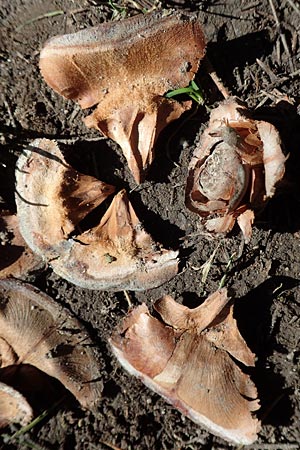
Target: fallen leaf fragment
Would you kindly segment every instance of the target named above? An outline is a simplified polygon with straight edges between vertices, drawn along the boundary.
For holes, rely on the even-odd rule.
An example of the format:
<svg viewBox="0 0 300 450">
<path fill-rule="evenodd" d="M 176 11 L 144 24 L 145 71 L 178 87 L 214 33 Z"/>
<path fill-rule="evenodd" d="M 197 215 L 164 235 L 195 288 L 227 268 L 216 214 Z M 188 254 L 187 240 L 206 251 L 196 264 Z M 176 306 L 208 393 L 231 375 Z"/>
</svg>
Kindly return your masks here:
<svg viewBox="0 0 300 450">
<path fill-rule="evenodd" d="M 190 163 L 186 191 L 186 204 L 189 209 L 201 216 L 202 222 L 209 231 L 220 233 L 226 233 L 230 231 L 237 220 L 245 238 L 246 244 L 250 240 L 255 212 L 259 210 L 265 205 L 266 201 L 274 195 L 277 183 L 281 180 L 284 174 L 286 157 L 282 151 L 279 133 L 272 124 L 262 121 L 253 120 L 248 117 L 248 111 L 244 104 L 233 98 L 229 98 L 211 113 L 209 124 L 203 134 Z"/>
<path fill-rule="evenodd" d="M 70 312 L 62 307 L 45 294 L 29 285 L 16 280 L 0 280 L 0 360 L 1 364 L 0 381 L 3 369 L 6 374 L 9 367 L 13 370 L 16 364 L 21 365 L 25 375 L 31 366 L 57 379 L 70 391 L 83 407 L 92 409 L 99 400 L 101 393 L 101 387 L 99 381 L 100 373 L 96 359 L 92 349 L 92 343 L 86 331 Z M 7 374 L 4 382 L 8 383 Z"/>
<path fill-rule="evenodd" d="M 4 383 L 0 382 L 0 429 L 12 423 L 18 423 L 24 426 L 28 424 L 32 420 L 33 416 L 33 412 L 31 407 L 21 393 L 9 386 Z"/>
<path fill-rule="evenodd" d="M 235 360 L 247 366 L 254 366 L 254 356 L 239 333 L 231 306 L 226 305 L 228 301 L 226 289 L 221 289 L 213 294 L 198 308 L 190 309 L 177 303 L 169 296 L 164 297 L 153 305 L 163 319 L 159 320 L 151 316 L 145 303 L 129 313 L 122 326 L 111 338 L 110 343 L 113 351 L 124 368 L 142 380 L 148 387 L 164 397 L 171 404 L 195 422 L 203 426 L 214 434 L 232 443 L 248 445 L 255 441 L 260 427 L 259 422 L 251 413 L 259 408 L 256 389 L 249 376 L 240 369 Z"/>
<path fill-rule="evenodd" d="M 48 262 L 57 274 L 77 285 L 88 289 L 119 290 L 143 290 L 157 287 L 176 275 L 178 268 L 177 252 L 160 248 L 143 228 L 133 209 L 124 190 L 117 194 L 97 226 L 81 234 L 75 231 L 75 227 L 86 214 L 93 209 L 112 193 L 114 188 L 91 177 L 80 174 L 66 165 L 58 148 L 54 142 L 43 139 L 32 144 L 33 151 L 29 151 L 18 160 L 18 170 L 16 174 L 17 192 L 16 200 L 21 232 L 28 245 Z"/>
<path fill-rule="evenodd" d="M 139 15 L 116 22 L 104 23 L 96 27 L 86 29 L 73 34 L 54 37 L 47 41 L 40 55 L 40 68 L 45 81 L 57 92 L 66 98 L 78 101 L 82 109 L 97 105 L 95 111 L 85 119 L 86 125 L 97 129 L 120 144 L 135 179 L 138 183 L 143 180 L 145 172 L 152 162 L 154 157 L 153 147 L 160 132 L 167 124 L 176 119 L 185 111 L 191 107 L 191 102 L 180 103 L 163 97 L 167 91 L 187 86 L 197 72 L 200 60 L 205 54 L 205 40 L 199 22 L 189 16 L 176 13 L 170 14 L 158 11 L 143 15 Z"/>
<path fill-rule="evenodd" d="M 11 277 L 25 279 L 31 274 L 42 268 L 44 264 L 41 258 L 31 251 L 24 240 L 19 230 L 18 217 L 14 214 L 13 214 L 8 211 L 0 211 L 0 218 L 0 278 L 6 278 Z"/>
</svg>

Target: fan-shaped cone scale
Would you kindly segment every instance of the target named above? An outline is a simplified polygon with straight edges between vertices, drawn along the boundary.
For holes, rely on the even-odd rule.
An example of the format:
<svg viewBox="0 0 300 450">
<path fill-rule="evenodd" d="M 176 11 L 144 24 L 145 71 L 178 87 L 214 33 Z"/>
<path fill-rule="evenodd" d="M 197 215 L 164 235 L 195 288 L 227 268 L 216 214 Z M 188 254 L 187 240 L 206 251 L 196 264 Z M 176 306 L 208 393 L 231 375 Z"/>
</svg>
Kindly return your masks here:
<svg viewBox="0 0 300 450">
<path fill-rule="evenodd" d="M 16 215 L 6 211 L 0 211 L 0 218 L 0 278 L 6 278 L 11 277 L 25 279 L 31 274 L 41 269 L 44 265 L 42 258 L 37 255 L 38 254 L 33 253 L 24 240 L 19 230 L 18 219 Z"/>
<path fill-rule="evenodd" d="M 148 387 L 164 397 L 171 404 L 195 422 L 203 426 L 212 433 L 232 443 L 248 445 L 255 441 L 261 425 L 251 413 L 259 408 L 256 389 L 249 377 L 240 369 L 235 360 L 247 366 L 254 365 L 254 357 L 238 331 L 231 307 L 226 306 L 228 299 L 226 289 L 221 289 L 210 296 L 198 308 L 190 309 L 177 303 L 169 296 L 165 296 L 153 305 L 163 319 L 161 321 L 151 316 L 145 304 L 133 310 L 124 321 L 123 325 L 113 336 L 110 341 L 113 351 L 125 369 L 142 380 Z"/>
<path fill-rule="evenodd" d="M 9 364 L 27 364 L 35 367 L 46 374 L 59 380 L 75 397 L 84 408 L 92 408 L 99 400 L 101 394 L 100 371 L 92 347 L 92 343 L 85 329 L 70 312 L 55 302 L 48 296 L 29 285 L 16 280 L 0 280 L 0 361 L 2 366 L 7 368 Z"/>
<path fill-rule="evenodd" d="M 110 290 L 145 290 L 159 286 L 175 276 L 178 269 L 177 251 L 160 249 L 154 242 L 148 233 L 144 230 L 133 209 L 124 190 L 116 195 L 98 226 L 76 237 L 76 240 L 70 239 L 67 243 L 61 257 L 52 262 L 52 266 L 56 273 L 75 284 L 86 288 Z"/>
<path fill-rule="evenodd" d="M 67 164 L 62 153 L 55 142 L 47 139 L 38 139 L 33 141 L 19 158 L 17 163 L 16 178 L 16 201 L 18 213 L 20 230 L 25 240 L 32 250 L 48 260 L 59 256 L 59 247 L 74 229 L 77 224 L 91 211 L 105 200 L 115 189 L 114 187 L 87 175 L 81 174 Z"/>
<path fill-rule="evenodd" d="M 55 142 L 43 139 L 35 141 L 25 154 L 18 161 L 16 176 L 17 184 L 16 188 L 17 194 L 16 199 L 21 232 L 28 245 L 36 252 L 47 260 L 55 272 L 76 285 L 90 289 L 117 290 L 127 289 L 144 290 L 159 286 L 177 274 L 178 267 L 177 252 L 161 249 L 144 230 L 123 190 L 118 193 L 97 226 L 75 237 L 70 235 L 80 220 L 113 192 L 114 188 L 91 177 L 80 174 L 66 164 Z"/>
<path fill-rule="evenodd" d="M 209 125 L 202 135 L 200 142 L 195 151 L 190 164 L 186 190 L 186 204 L 188 208 L 200 215 L 205 226 L 210 232 L 225 233 L 231 231 L 236 219 L 242 231 L 246 242 L 250 240 L 254 218 L 254 211 L 262 208 L 267 200 L 274 195 L 276 186 L 284 175 L 286 158 L 282 151 L 279 133 L 272 124 L 263 121 L 259 121 L 249 118 L 249 112 L 245 106 L 235 98 L 229 98 L 211 113 Z"/>
<path fill-rule="evenodd" d="M 176 13 L 155 12 L 136 16 L 116 22 L 107 23 L 72 34 L 54 37 L 47 41 L 40 55 L 40 68 L 45 81 L 57 92 L 66 98 L 76 100 L 82 108 L 88 108 L 97 104 L 95 111 L 85 119 L 86 126 L 98 129 L 105 135 L 116 141 L 121 147 L 136 181 L 141 183 L 145 172 L 152 162 L 154 157 L 153 147 L 160 132 L 167 124 L 176 119 L 186 110 L 191 107 L 191 102 L 180 103 L 163 97 L 167 91 L 187 86 L 197 72 L 200 60 L 205 54 L 205 41 L 199 22 L 189 16 Z"/>
<path fill-rule="evenodd" d="M 21 393 L 9 386 L 4 383 L 0 382 L 0 429 L 12 423 L 18 423 L 24 426 L 28 424 L 32 420 L 33 416 L 33 412 L 31 407 Z"/>
</svg>

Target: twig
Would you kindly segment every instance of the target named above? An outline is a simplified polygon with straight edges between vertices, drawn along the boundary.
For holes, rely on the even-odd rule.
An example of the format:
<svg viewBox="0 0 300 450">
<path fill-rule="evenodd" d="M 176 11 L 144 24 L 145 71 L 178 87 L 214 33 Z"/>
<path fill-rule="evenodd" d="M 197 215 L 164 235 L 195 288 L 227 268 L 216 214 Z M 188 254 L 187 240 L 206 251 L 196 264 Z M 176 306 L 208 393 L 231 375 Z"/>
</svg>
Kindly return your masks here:
<svg viewBox="0 0 300 450">
<path fill-rule="evenodd" d="M 280 44 L 280 39 L 279 37 L 276 41 L 276 47 L 277 61 L 280 66 L 281 63 L 281 59 Z"/>
<path fill-rule="evenodd" d="M 292 64 L 291 56 L 287 43 L 286 39 L 285 34 L 281 32 L 281 28 L 280 24 L 276 11 L 273 1 L 274 0 L 269 0 L 269 2 L 275 21 L 277 28 L 279 32 L 280 36 L 284 49 L 287 54 L 289 58 L 290 70 L 293 71 L 294 71 L 293 62 Z"/>
<path fill-rule="evenodd" d="M 134 8 L 144 13 L 148 13 L 153 11 L 158 8 L 159 0 L 154 1 L 154 5 L 151 4 L 151 2 L 143 2 L 142 0 L 138 1 L 132 0 L 128 0 L 128 4 L 129 2 L 132 6 Z"/>
<path fill-rule="evenodd" d="M 17 128 L 17 125 L 15 119 L 11 110 L 11 109 L 10 105 L 5 96 L 3 96 L 3 101 L 8 113 L 11 123 L 14 128 Z"/>
<path fill-rule="evenodd" d="M 221 242 L 219 242 L 214 250 L 208 259 L 200 268 L 201 270 L 202 268 L 202 274 L 201 281 L 202 287 L 204 287 L 210 270 L 213 263 L 213 261 L 220 246 Z"/>
<path fill-rule="evenodd" d="M 120 448 L 106 441 L 99 441 L 100 443 L 105 445 L 111 449 L 114 450 L 121 450 Z"/>
<path fill-rule="evenodd" d="M 294 54 L 297 47 L 298 37 L 298 35 L 295 29 L 292 34 L 292 46 L 291 44 L 292 49 L 292 53 Z"/>
<path fill-rule="evenodd" d="M 287 0 L 287 1 L 294 10 L 300 15 L 300 8 L 293 2 L 295 1 L 289 0 Z"/>
<path fill-rule="evenodd" d="M 206 67 L 207 71 L 215 84 L 225 99 L 226 99 L 231 96 L 228 90 L 224 85 L 220 78 L 218 76 L 209 59 L 206 56 L 204 63 L 204 64 Z"/>
<path fill-rule="evenodd" d="M 280 77 L 279 79 L 279 76 L 275 82 L 271 82 L 266 88 L 266 89 L 270 89 L 276 87 L 285 82 L 289 80 L 292 78 L 300 75 L 300 69 L 299 69 L 295 71 L 290 73 L 288 76 Z"/>
<path fill-rule="evenodd" d="M 256 58 L 256 61 L 261 68 L 266 72 L 269 77 L 271 81 L 272 82 L 276 81 L 278 77 L 274 74 L 267 64 L 266 64 L 258 58 Z"/>
<path fill-rule="evenodd" d="M 27 60 L 19 51 L 16 51 L 16 56 L 18 57 L 28 64 L 32 65 L 30 64 L 32 64 L 31 61 Z"/>
<path fill-rule="evenodd" d="M 257 109 L 261 107 L 270 99 L 270 97 L 267 93 L 262 100 L 261 99 L 260 103 L 254 108 Z"/>
<path fill-rule="evenodd" d="M 131 307 L 132 309 L 132 302 L 128 293 L 126 290 L 123 290 L 124 295 L 130 309 Z"/>
<path fill-rule="evenodd" d="M 51 109 L 55 112 L 56 112 L 56 109 L 52 103 L 41 89 L 40 92 L 39 92 L 43 98 L 44 100 Z"/>
<path fill-rule="evenodd" d="M 16 28 L 16 32 L 18 32 L 25 26 L 40 20 L 51 17 L 54 17 L 58 15 L 62 15 L 65 14 L 64 10 L 57 10 L 55 11 L 51 11 L 33 18 L 25 22 Z"/>
<path fill-rule="evenodd" d="M 254 1 L 254 2 L 241 8 L 242 13 L 243 12 L 249 10 L 258 6 L 260 6 L 261 2 L 259 1 Z"/>
<path fill-rule="evenodd" d="M 235 251 L 229 258 L 229 259 L 225 268 L 223 276 L 220 281 L 218 289 L 220 289 L 224 287 L 227 280 L 227 277 L 230 270 L 231 269 L 234 258 L 236 255 Z"/>
<path fill-rule="evenodd" d="M 252 444 L 251 447 L 252 449 L 265 450 L 294 450 L 292 449 L 298 450 L 299 448 L 299 444 L 297 443 L 289 444 L 291 443 L 276 443 L 274 444 Z"/>
<path fill-rule="evenodd" d="M 77 136 L 73 138 L 65 138 L 55 137 L 55 140 L 60 142 L 64 144 L 71 144 L 75 143 L 79 140 L 81 139 L 87 142 L 95 142 L 100 140 L 104 140 L 107 138 L 103 136 L 102 136 L 86 138 L 84 134 L 83 136 Z"/>
</svg>

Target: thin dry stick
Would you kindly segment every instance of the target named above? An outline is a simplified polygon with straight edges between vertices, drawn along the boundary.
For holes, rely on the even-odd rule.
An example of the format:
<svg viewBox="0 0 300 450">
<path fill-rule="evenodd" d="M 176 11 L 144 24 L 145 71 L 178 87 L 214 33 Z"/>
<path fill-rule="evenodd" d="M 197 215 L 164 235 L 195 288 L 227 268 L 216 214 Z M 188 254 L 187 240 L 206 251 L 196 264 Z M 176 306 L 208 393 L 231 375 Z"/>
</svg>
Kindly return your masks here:
<svg viewBox="0 0 300 450">
<path fill-rule="evenodd" d="M 43 19 L 65 14 L 66 13 L 62 10 L 57 10 L 55 11 L 51 11 L 33 18 L 25 22 L 16 28 L 16 32 L 18 32 L 25 26 L 35 22 Z"/>
<path fill-rule="evenodd" d="M 63 15 L 67 13 L 71 15 L 73 14 L 77 14 L 85 11 L 89 9 L 87 8 L 76 8 L 78 9 L 70 10 L 71 11 L 58 10 L 47 12 L 46 13 L 35 17 L 25 22 L 16 28 L 16 32 L 18 32 L 22 30 L 22 28 L 35 22 L 43 19 L 55 17 L 59 15 Z"/>
<path fill-rule="evenodd" d="M 287 1 L 294 10 L 300 15 L 300 8 L 291 0 L 287 0 Z"/>
<path fill-rule="evenodd" d="M 130 297 L 127 291 L 125 290 L 123 290 L 124 295 L 128 304 L 129 308 L 132 308 L 132 302 Z"/>
<path fill-rule="evenodd" d="M 260 5 L 261 2 L 259 1 L 254 1 L 254 2 L 241 8 L 241 11 L 247 11 Z"/>
<path fill-rule="evenodd" d="M 274 4 L 273 0 L 269 0 L 269 2 L 275 21 L 277 27 L 279 32 L 280 36 L 284 49 L 287 54 L 289 58 L 290 70 L 294 72 L 294 68 L 291 60 L 291 56 L 287 43 L 286 39 L 285 34 L 281 32 L 279 19 L 278 18 Z"/>
<path fill-rule="evenodd" d="M 207 71 L 215 84 L 225 99 L 226 99 L 231 96 L 228 90 L 224 85 L 220 78 L 218 76 L 209 59 L 206 56 L 204 63 L 204 64 L 206 67 Z"/>
<path fill-rule="evenodd" d="M 272 71 L 267 64 L 266 64 L 258 58 L 256 58 L 256 61 L 261 68 L 262 68 L 264 72 L 266 72 L 269 77 L 272 83 L 273 82 L 277 80 L 277 77 Z"/>
<path fill-rule="evenodd" d="M 16 128 L 17 127 L 15 119 L 11 110 L 10 105 L 5 96 L 3 96 L 3 102 L 7 110 L 10 120 L 11 123 L 14 128 Z"/>
<path fill-rule="evenodd" d="M 120 448 L 106 441 L 99 441 L 100 443 L 105 445 L 111 449 L 114 450 L 121 450 Z"/>
<path fill-rule="evenodd" d="M 258 443 L 256 444 L 252 444 L 251 446 L 251 450 L 280 450 L 298 450 L 299 448 L 299 444 L 297 443 L 292 444 L 288 443 L 282 443 L 264 444 Z"/>
</svg>

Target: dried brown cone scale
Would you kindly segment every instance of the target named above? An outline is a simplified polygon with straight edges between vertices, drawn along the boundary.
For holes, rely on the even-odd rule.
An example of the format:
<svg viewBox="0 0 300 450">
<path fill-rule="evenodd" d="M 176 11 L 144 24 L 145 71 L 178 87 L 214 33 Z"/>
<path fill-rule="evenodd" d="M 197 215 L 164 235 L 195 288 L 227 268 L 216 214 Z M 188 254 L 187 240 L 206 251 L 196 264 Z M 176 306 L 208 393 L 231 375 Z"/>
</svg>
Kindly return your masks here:
<svg viewBox="0 0 300 450">
<path fill-rule="evenodd" d="M 75 227 L 86 214 L 92 210 L 113 192 L 113 187 L 86 175 L 80 174 L 66 164 L 56 142 L 44 139 L 35 141 L 18 160 L 16 176 L 16 199 L 21 232 L 28 245 L 48 262 L 57 274 L 77 285 L 85 288 L 117 291 L 122 289 L 137 290 L 151 289 L 164 283 L 176 275 L 178 268 L 177 252 L 160 248 L 143 228 L 133 209 L 124 191 L 119 192 L 114 198 L 110 206 L 99 221 L 97 226 L 83 233 L 76 232 Z"/>
<path fill-rule="evenodd" d="M 222 289 L 209 296 L 203 304 L 192 310 L 177 303 L 169 296 L 164 297 L 153 305 L 161 317 L 161 321 L 151 316 L 145 303 L 129 313 L 119 330 L 113 335 L 110 341 L 113 351 L 125 369 L 142 380 L 148 387 L 164 397 L 171 404 L 195 422 L 214 434 L 234 444 L 250 444 L 254 442 L 260 429 L 260 422 L 251 414 L 259 408 L 256 388 L 250 379 L 235 362 L 236 359 L 245 366 L 254 366 L 254 357 L 239 332 L 233 316 L 232 306 L 226 306 L 228 299 L 226 290 Z"/>
<path fill-rule="evenodd" d="M 136 16 L 119 21 L 107 23 L 72 34 L 54 37 L 47 41 L 40 55 L 40 68 L 45 81 L 57 92 L 67 98 L 77 101 L 83 109 L 97 105 L 95 111 L 85 119 L 86 125 L 97 129 L 120 144 L 135 179 L 138 183 L 143 180 L 145 172 L 152 162 L 154 157 L 153 147 L 160 132 L 167 124 L 176 119 L 186 110 L 191 107 L 191 102 L 182 103 L 163 97 L 167 91 L 187 86 L 197 72 L 200 60 L 205 54 L 205 41 L 200 24 L 196 19 L 177 13 L 155 12 Z"/>
<path fill-rule="evenodd" d="M 12 387 L 0 381 L 0 429 L 12 423 L 17 423 L 24 426 L 31 422 L 33 416 L 33 412 L 31 407 L 26 400 L 23 395 Z"/>
<path fill-rule="evenodd" d="M 71 282 L 85 288 L 109 290 L 115 291 L 122 290 L 144 290 L 156 287 L 166 282 L 175 276 L 178 270 L 178 252 L 161 248 L 154 242 L 149 234 L 144 230 L 131 205 L 124 190 L 122 190 L 114 198 L 109 208 L 102 218 L 98 226 L 76 237 L 76 240 L 70 239 L 66 243 L 64 249 L 59 258 L 52 262 L 52 266 L 56 273 Z"/>
<path fill-rule="evenodd" d="M 70 391 L 83 407 L 92 409 L 99 400 L 101 395 L 100 371 L 93 349 L 93 345 L 85 329 L 70 312 L 53 301 L 50 297 L 29 285 L 16 280 L 0 280 L 0 381 L 1 379 L 1 370 L 17 364 L 21 365 L 26 373 L 26 365 L 33 366 L 48 375 L 57 379 Z"/>
<path fill-rule="evenodd" d="M 26 279 L 32 274 L 43 268 L 44 264 L 42 258 L 33 252 L 31 250 L 23 239 L 19 229 L 19 223 L 17 215 L 13 214 L 8 211 L 1 211 L 0 214 L 0 264 L 0 279 L 12 277 L 20 279 Z"/>
<path fill-rule="evenodd" d="M 281 148 L 281 142 L 279 134 L 275 127 L 268 122 L 253 120 L 247 117 L 247 109 L 244 104 L 233 98 L 229 98 L 211 113 L 209 124 L 202 135 L 190 163 L 186 191 L 186 205 L 192 211 L 199 214 L 207 230 L 218 233 L 227 233 L 232 229 L 236 219 L 244 235 L 246 243 L 250 240 L 255 211 L 259 210 L 265 205 L 266 201 L 274 195 L 277 183 L 281 180 L 284 174 L 286 158 Z"/>
<path fill-rule="evenodd" d="M 73 232 L 77 224 L 91 211 L 105 200 L 115 190 L 114 186 L 109 185 L 90 176 L 80 173 L 67 164 L 56 142 L 48 139 L 37 139 L 32 142 L 18 159 L 16 174 L 16 200 L 20 230 L 25 240 L 32 250 L 48 260 L 58 256 L 61 243 Z"/>
</svg>

